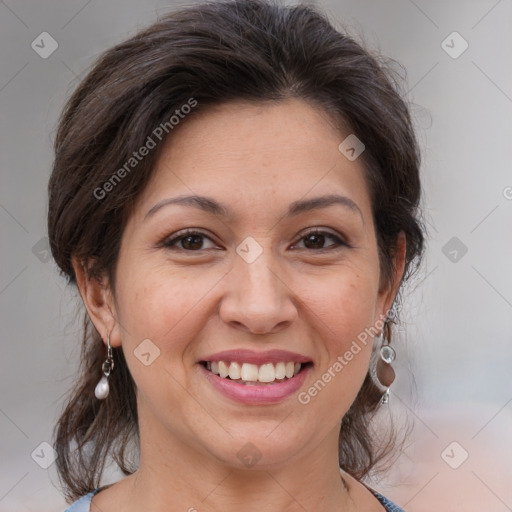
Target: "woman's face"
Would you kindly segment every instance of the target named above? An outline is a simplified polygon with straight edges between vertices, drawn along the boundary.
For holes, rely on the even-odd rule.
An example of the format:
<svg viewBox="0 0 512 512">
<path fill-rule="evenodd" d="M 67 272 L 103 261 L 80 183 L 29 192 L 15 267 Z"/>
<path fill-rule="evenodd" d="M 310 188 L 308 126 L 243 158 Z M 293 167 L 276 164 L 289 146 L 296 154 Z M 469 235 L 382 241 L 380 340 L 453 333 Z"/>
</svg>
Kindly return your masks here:
<svg viewBox="0 0 512 512">
<path fill-rule="evenodd" d="M 121 345 L 137 388 L 141 441 L 164 453 L 196 455 L 237 467 L 254 463 L 269 467 L 284 464 L 317 451 L 333 451 L 342 418 L 354 400 L 368 370 L 373 336 L 360 335 L 381 322 L 395 295 L 392 285 L 379 290 L 380 269 L 369 194 L 363 175 L 361 159 L 350 161 L 337 148 L 348 134 L 340 135 L 319 111 L 296 99 L 275 103 L 233 103 L 212 108 L 176 127 L 164 149 L 150 182 L 140 198 L 122 236 L 112 310 L 116 320 L 110 343 Z M 295 363 L 303 363 L 296 377 L 286 378 L 286 371 L 296 372 Z"/>
</svg>

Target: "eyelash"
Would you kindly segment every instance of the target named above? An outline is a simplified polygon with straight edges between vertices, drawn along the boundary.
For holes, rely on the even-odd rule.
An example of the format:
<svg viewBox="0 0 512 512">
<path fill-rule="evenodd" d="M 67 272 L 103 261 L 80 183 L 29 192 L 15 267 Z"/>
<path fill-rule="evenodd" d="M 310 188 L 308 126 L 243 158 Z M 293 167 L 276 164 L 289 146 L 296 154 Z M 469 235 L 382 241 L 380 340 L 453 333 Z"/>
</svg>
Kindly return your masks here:
<svg viewBox="0 0 512 512">
<path fill-rule="evenodd" d="M 328 231 L 321 230 L 316 228 L 304 233 L 299 240 L 300 241 L 309 236 L 314 235 L 327 235 L 327 237 L 335 240 L 335 243 L 326 247 L 318 249 L 311 249 L 305 248 L 300 250 L 305 250 L 318 252 L 338 250 L 342 247 L 350 247 L 348 243 L 347 243 L 338 236 Z M 186 229 L 186 230 L 178 233 L 177 236 L 173 236 L 172 238 L 164 239 L 161 245 L 170 249 L 177 249 L 186 252 L 197 252 L 207 250 L 207 249 L 188 250 L 183 248 L 176 248 L 175 244 L 180 241 L 190 236 L 201 236 L 208 239 L 213 242 L 213 241 L 209 236 L 202 232 L 194 229 Z"/>
</svg>

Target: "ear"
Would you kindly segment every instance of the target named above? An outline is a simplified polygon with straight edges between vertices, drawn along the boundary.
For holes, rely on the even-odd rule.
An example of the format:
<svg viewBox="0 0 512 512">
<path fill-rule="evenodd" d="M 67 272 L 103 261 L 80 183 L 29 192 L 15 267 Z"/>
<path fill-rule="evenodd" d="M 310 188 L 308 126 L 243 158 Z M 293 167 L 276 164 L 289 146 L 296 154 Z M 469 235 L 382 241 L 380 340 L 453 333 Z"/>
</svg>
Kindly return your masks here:
<svg viewBox="0 0 512 512">
<path fill-rule="evenodd" d="M 90 268 L 90 264 L 87 266 L 82 262 L 73 257 L 72 262 L 76 277 L 77 285 L 83 301 L 91 320 L 106 344 L 107 342 L 107 333 L 110 333 L 110 343 L 112 347 L 117 347 L 121 345 L 121 339 L 118 327 L 117 316 L 112 292 L 106 276 L 97 277 L 91 276 L 87 269 Z"/>
<path fill-rule="evenodd" d="M 393 253 L 393 261 L 394 271 L 388 282 L 386 283 L 380 288 L 377 306 L 376 316 L 383 319 L 387 318 L 390 309 L 398 292 L 401 283 L 405 268 L 406 254 L 406 238 L 405 233 L 402 231 L 398 234 Z"/>
</svg>

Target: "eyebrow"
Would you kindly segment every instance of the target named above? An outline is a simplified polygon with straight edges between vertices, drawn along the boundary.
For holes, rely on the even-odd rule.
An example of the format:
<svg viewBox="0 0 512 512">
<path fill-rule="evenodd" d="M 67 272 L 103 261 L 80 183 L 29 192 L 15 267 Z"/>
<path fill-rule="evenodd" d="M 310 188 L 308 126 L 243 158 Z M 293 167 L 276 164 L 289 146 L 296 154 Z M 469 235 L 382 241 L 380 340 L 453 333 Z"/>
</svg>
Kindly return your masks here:
<svg viewBox="0 0 512 512">
<path fill-rule="evenodd" d="M 170 205 L 179 205 L 193 207 L 211 214 L 227 218 L 235 216 L 229 208 L 206 196 L 190 195 L 186 195 L 163 199 L 156 204 L 145 214 L 144 221 L 152 216 L 158 211 L 164 207 Z M 364 219 L 361 211 L 357 204 L 351 199 L 345 196 L 335 194 L 331 194 L 304 200 L 299 200 L 290 204 L 289 208 L 284 217 L 292 217 L 308 211 L 324 208 L 337 204 L 359 214 L 364 224 Z"/>
</svg>

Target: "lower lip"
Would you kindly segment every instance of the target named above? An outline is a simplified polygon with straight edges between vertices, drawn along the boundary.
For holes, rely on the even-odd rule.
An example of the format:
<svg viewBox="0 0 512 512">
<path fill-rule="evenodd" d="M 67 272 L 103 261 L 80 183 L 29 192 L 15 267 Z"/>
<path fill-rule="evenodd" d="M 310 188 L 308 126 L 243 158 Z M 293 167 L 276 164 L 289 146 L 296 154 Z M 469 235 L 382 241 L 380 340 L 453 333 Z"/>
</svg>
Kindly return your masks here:
<svg viewBox="0 0 512 512">
<path fill-rule="evenodd" d="M 302 385 L 311 366 L 309 365 L 304 368 L 295 376 L 282 382 L 273 384 L 253 385 L 247 385 L 236 382 L 226 378 L 222 378 L 208 370 L 201 364 L 199 364 L 209 382 L 222 394 L 227 397 L 238 402 L 246 404 L 262 404 L 275 403 L 285 399 L 297 391 Z"/>
</svg>

